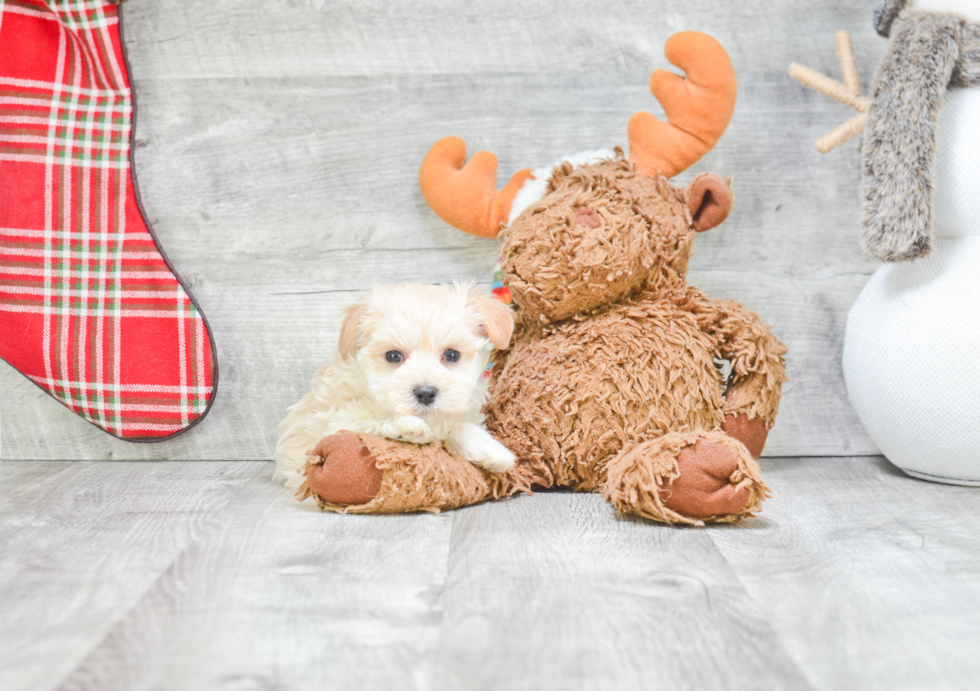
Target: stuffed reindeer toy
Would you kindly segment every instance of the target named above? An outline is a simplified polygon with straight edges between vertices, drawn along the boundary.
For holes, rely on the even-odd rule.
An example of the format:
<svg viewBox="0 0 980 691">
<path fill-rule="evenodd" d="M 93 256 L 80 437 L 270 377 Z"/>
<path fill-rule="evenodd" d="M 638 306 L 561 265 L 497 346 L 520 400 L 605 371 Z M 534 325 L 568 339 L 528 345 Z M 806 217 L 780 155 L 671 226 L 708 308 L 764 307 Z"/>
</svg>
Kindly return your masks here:
<svg viewBox="0 0 980 691">
<path fill-rule="evenodd" d="M 420 446 L 347 432 L 327 437 L 313 450 L 299 498 L 313 496 L 324 509 L 358 512 L 385 512 L 447 509 L 534 488 L 559 486 L 600 493 L 621 512 L 672 523 L 733 522 L 758 510 L 768 491 L 757 463 L 779 405 L 786 348 L 755 314 L 736 302 L 711 299 L 684 280 L 693 238 L 723 223 L 734 201 L 729 179 L 701 173 L 683 188 L 668 182 L 711 149 L 727 127 L 735 105 L 737 87 L 733 67 L 721 44 L 705 34 L 687 31 L 668 39 L 666 57 L 687 73 L 685 77 L 657 70 L 651 78 L 651 90 L 664 107 L 668 123 L 640 112 L 629 123 L 630 158 L 618 150 L 568 157 L 551 168 L 516 173 L 502 190 L 496 187 L 497 157 L 481 150 L 467 162 L 465 142 L 451 136 L 436 142 L 422 163 L 419 177 L 423 197 L 440 217 L 460 230 L 500 242 L 500 269 L 516 309 L 516 328 L 508 348 L 495 351 L 485 415 L 488 430 L 518 457 L 515 466 L 505 474 L 489 473 L 459 459 L 438 444 Z M 729 361 L 732 375 L 725 382 L 717 359 Z"/>
</svg>

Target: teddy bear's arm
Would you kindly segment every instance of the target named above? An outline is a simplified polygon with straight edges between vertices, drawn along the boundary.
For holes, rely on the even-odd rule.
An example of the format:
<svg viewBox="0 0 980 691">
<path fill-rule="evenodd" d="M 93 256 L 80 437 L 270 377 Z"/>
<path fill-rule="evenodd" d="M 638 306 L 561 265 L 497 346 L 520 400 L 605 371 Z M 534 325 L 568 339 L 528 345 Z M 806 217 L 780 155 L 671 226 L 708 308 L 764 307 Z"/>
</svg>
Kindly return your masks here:
<svg viewBox="0 0 980 691">
<path fill-rule="evenodd" d="M 752 311 L 735 301 L 719 301 L 700 296 L 690 304 L 703 331 L 712 335 L 718 342 L 718 357 L 730 361 L 731 371 L 726 391 L 725 415 L 745 415 L 751 419 L 761 419 L 771 428 L 778 411 L 782 383 L 787 380 L 783 357 L 788 348 L 773 335 L 769 327 Z"/>
<path fill-rule="evenodd" d="M 529 484 L 520 469 L 514 469 L 506 475 L 487 472 L 436 443 L 424 445 L 411 444 L 372 435 L 343 431 L 323 438 L 309 455 L 309 461 L 304 470 L 305 478 L 296 495 L 300 501 L 312 496 L 323 510 L 350 513 L 399 513 L 415 511 L 437 512 L 529 490 Z"/>
</svg>

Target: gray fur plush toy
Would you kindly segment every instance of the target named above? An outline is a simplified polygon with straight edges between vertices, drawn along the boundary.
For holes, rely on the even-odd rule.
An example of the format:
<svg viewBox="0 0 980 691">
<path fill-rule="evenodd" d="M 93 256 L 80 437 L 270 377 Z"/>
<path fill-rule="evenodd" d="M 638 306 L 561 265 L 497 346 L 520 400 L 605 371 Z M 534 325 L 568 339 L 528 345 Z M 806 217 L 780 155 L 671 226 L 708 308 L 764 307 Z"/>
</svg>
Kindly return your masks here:
<svg viewBox="0 0 980 691">
<path fill-rule="evenodd" d="M 804 84 L 855 108 L 861 113 L 816 143 L 823 154 L 864 131 L 862 150 L 862 237 L 865 250 L 872 256 L 891 263 L 922 257 L 931 250 L 937 125 L 947 89 L 980 86 L 980 24 L 956 13 L 931 11 L 925 6 L 942 5 L 980 7 L 978 0 L 917 1 L 914 8 L 908 0 L 879 0 L 873 14 L 876 31 L 891 40 L 875 74 L 868 99 L 860 95 L 850 38 L 845 31 L 837 36 L 843 84 L 794 62 L 789 73 Z"/>
<path fill-rule="evenodd" d="M 862 148 L 862 218 L 864 247 L 868 253 L 884 261 L 900 261 L 917 258 L 931 250 L 936 140 L 937 124 L 947 88 L 980 86 L 980 25 L 955 14 L 924 11 L 905 7 L 909 0 L 880 0 L 874 12 L 875 27 L 879 34 L 890 38 L 889 46 L 876 71 L 870 93 L 871 103 Z"/>
</svg>

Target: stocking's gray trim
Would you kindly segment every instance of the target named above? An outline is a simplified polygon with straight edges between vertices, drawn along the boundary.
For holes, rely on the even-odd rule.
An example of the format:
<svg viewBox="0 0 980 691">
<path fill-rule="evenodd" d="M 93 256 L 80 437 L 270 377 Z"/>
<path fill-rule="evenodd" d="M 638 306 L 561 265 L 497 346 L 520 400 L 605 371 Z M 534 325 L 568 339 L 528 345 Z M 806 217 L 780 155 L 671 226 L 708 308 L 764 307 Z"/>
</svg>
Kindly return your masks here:
<svg viewBox="0 0 980 691">
<path fill-rule="evenodd" d="M 930 251 L 932 236 L 933 175 L 937 124 L 944 94 L 948 86 L 980 86 L 980 24 L 971 23 L 956 15 L 906 9 L 892 22 L 889 46 L 875 73 L 870 95 L 872 104 L 862 146 L 862 180 L 861 184 L 863 241 L 867 253 L 885 261 L 903 261 L 924 255 Z"/>
</svg>

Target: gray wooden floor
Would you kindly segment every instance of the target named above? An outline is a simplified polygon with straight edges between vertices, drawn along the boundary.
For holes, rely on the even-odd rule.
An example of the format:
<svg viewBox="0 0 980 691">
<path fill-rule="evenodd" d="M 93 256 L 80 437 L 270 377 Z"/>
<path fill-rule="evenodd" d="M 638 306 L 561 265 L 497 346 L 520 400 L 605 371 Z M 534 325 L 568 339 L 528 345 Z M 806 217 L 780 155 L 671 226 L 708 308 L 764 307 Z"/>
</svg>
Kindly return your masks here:
<svg viewBox="0 0 980 691">
<path fill-rule="evenodd" d="M 436 139 L 451 133 L 499 154 L 501 182 L 517 169 L 546 165 L 563 154 L 625 144 L 628 118 L 638 110 L 662 113 L 647 87 L 652 70 L 671 67 L 663 56 L 663 43 L 678 30 L 697 29 L 714 34 L 730 52 L 740 80 L 739 100 L 732 124 L 716 149 L 677 180 L 681 185 L 702 169 L 733 177 L 737 202 L 725 226 L 697 238 L 690 280 L 714 297 L 739 299 L 760 313 L 790 346 L 784 405 L 766 451 L 773 456 L 853 455 L 878 453 L 847 403 L 839 360 L 846 312 L 876 265 L 862 256 L 858 244 L 858 142 L 824 156 L 815 153 L 812 142 L 851 115 L 848 108 L 801 86 L 785 73 L 794 59 L 833 75 L 837 70 L 834 34 L 842 28 L 852 31 L 862 80 L 866 85 L 886 42 L 871 27 L 872 0 L 708 0 L 617 2 L 522 0 L 127 0 L 123 20 L 138 102 L 136 166 L 146 208 L 161 243 L 197 297 L 214 330 L 220 369 L 219 393 L 208 419 L 187 434 L 161 445 L 136 445 L 114 440 L 73 415 L 5 364 L 0 363 L 0 457 L 10 460 L 117 459 L 268 460 L 274 448 L 276 425 L 335 346 L 340 310 L 374 282 L 477 280 L 488 284 L 498 251 L 494 242 L 466 236 L 443 223 L 426 206 L 417 187 L 418 166 Z"/>
<path fill-rule="evenodd" d="M 6 462 L 0 467 L 0 687 L 6 691 L 58 689 L 639 689 L 975 689 L 980 672 L 980 539 L 976 529 L 980 492 L 910 479 L 876 458 L 764 459 L 764 468 L 775 493 L 762 516 L 736 527 L 679 529 L 617 517 L 598 496 L 548 492 L 437 515 L 337 516 L 296 506 L 269 480 L 271 464 L 259 462 Z"/>
</svg>

